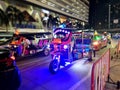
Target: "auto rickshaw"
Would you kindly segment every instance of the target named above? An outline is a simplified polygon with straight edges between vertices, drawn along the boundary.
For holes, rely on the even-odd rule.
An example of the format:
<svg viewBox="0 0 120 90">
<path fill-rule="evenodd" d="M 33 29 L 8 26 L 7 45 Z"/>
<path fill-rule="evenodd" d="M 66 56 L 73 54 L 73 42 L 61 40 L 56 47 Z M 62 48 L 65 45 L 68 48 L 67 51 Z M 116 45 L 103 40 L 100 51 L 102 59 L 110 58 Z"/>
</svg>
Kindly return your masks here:
<svg viewBox="0 0 120 90">
<path fill-rule="evenodd" d="M 41 53 L 45 56 L 48 56 L 50 51 L 48 47 L 49 41 L 50 43 L 51 38 L 46 37 L 45 35 L 49 35 L 52 33 L 48 32 L 45 32 L 33 33 L 23 32 L 25 33 L 20 33 L 16 35 L 15 33 L 13 37 L 13 38 L 10 44 L 10 47 L 13 48 L 14 51 L 16 56 L 25 56 L 33 54 L 40 52 L 43 52 Z"/>
<path fill-rule="evenodd" d="M 55 74 L 60 68 L 60 66 L 66 66 L 66 62 L 69 62 L 70 63 L 75 60 L 78 60 L 79 58 L 76 59 L 75 57 L 77 52 L 77 55 L 80 55 L 80 58 L 83 58 L 83 54 L 87 53 L 88 52 L 89 52 L 88 48 L 84 48 L 87 46 L 84 45 L 83 47 L 83 45 L 79 48 L 76 47 L 80 45 L 75 43 L 77 42 L 76 41 L 72 33 L 73 33 L 73 29 L 62 28 L 58 28 L 54 30 L 54 37 L 51 42 L 50 47 L 50 51 L 52 58 L 52 60 L 49 65 L 49 69 L 51 73 Z"/>
<path fill-rule="evenodd" d="M 65 66 L 65 62 L 72 62 L 73 61 L 72 56 L 72 43 L 71 45 L 72 39 L 72 33 L 69 29 L 65 29 L 57 28 L 59 29 L 55 29 L 54 33 L 54 37 L 52 41 L 51 42 L 50 47 L 52 59 L 51 63 L 50 61 L 49 69 L 51 73 L 55 73 L 59 70 L 60 66 L 60 65 Z"/>
</svg>

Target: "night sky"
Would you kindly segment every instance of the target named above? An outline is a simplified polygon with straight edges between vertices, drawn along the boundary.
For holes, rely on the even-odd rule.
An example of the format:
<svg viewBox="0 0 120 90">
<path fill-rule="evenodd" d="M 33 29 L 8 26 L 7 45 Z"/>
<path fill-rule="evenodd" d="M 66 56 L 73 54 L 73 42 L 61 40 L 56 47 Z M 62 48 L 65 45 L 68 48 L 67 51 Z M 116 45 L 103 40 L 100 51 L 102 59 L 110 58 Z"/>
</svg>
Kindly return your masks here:
<svg viewBox="0 0 120 90">
<path fill-rule="evenodd" d="M 112 18 L 116 18 L 116 14 L 114 13 L 112 13 L 113 12 L 117 9 L 112 8 L 113 4 L 114 6 L 117 2 L 117 4 L 120 3 L 120 0 L 90 0 L 90 8 L 89 17 L 89 21 L 90 27 L 97 28 L 95 27 L 99 28 L 97 27 L 103 28 L 107 28 L 108 20 L 108 5 L 111 4 L 111 6 L 112 12 L 111 10 L 112 15 L 111 13 L 112 17 Z M 101 27 L 97 25 L 100 24 L 101 24 L 104 23 L 104 26 L 101 25 Z M 120 19 L 120 15 L 119 13 L 119 17 Z M 120 11 L 119 9 L 118 11 Z"/>
</svg>

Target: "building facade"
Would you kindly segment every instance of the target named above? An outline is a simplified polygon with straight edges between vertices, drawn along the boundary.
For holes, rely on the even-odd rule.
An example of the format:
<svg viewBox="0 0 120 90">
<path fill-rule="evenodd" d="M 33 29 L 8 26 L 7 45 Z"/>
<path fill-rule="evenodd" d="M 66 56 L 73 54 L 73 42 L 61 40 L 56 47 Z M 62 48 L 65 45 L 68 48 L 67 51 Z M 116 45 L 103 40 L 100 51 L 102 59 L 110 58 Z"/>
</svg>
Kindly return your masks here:
<svg viewBox="0 0 120 90">
<path fill-rule="evenodd" d="M 18 9 L 22 12 L 27 11 L 29 15 L 30 14 L 33 18 L 34 17 L 36 21 L 47 20 L 48 18 L 48 16 L 50 16 L 54 17 L 57 22 L 57 25 L 64 22 L 65 21 L 69 22 L 68 21 L 73 23 L 73 25 L 74 27 L 76 22 L 79 25 L 77 26 L 85 27 L 83 26 L 88 25 L 89 11 L 89 0 L 33 0 L 35 1 L 31 0 L 16 0 L 18 1 L 14 0 L 4 0 L 0 1 L 0 9 L 2 9 L 5 13 L 8 6 L 12 6 Z M 11 22 L 12 20 L 12 24 L 15 24 L 17 22 L 15 18 L 13 17 L 12 16 Z M 14 13 L 16 14 L 15 11 Z M 11 15 L 13 16 L 15 15 Z M 48 26 L 50 26 L 49 24 Z M 44 22 L 43 23 L 44 25 Z M 53 23 L 54 25 L 54 22 Z"/>
<path fill-rule="evenodd" d="M 89 17 L 90 21 L 89 19 L 90 26 L 96 29 L 113 29 L 120 28 L 120 4 L 119 0 L 91 0 L 90 13 L 90 19 Z"/>
</svg>

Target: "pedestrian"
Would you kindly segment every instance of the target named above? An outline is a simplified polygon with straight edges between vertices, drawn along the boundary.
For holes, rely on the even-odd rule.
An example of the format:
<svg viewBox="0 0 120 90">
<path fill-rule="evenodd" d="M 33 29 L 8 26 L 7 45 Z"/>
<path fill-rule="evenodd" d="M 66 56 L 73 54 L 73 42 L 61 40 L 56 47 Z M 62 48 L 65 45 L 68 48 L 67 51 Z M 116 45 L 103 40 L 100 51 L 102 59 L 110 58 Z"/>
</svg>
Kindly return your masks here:
<svg viewBox="0 0 120 90">
<path fill-rule="evenodd" d="M 96 52 L 93 48 L 93 52 L 94 58 L 96 56 Z"/>
</svg>

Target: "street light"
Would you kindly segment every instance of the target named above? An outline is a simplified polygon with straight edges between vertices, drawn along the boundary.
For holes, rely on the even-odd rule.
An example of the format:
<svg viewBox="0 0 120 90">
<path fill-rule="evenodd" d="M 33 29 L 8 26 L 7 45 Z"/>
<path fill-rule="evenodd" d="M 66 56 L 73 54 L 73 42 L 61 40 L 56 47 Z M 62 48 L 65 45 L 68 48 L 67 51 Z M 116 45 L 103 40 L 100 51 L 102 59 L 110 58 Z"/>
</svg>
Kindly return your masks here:
<svg viewBox="0 0 120 90">
<path fill-rule="evenodd" d="M 109 3 L 108 14 L 108 29 L 112 28 L 110 27 L 111 15 L 111 5 Z"/>
<path fill-rule="evenodd" d="M 84 31 L 85 22 L 82 22 L 82 27 L 83 25 L 82 32 L 82 45 L 84 43 L 83 40 L 84 33 L 83 29 Z"/>
<path fill-rule="evenodd" d="M 83 29 L 84 29 L 85 23 L 86 22 L 82 22 Z"/>
</svg>

